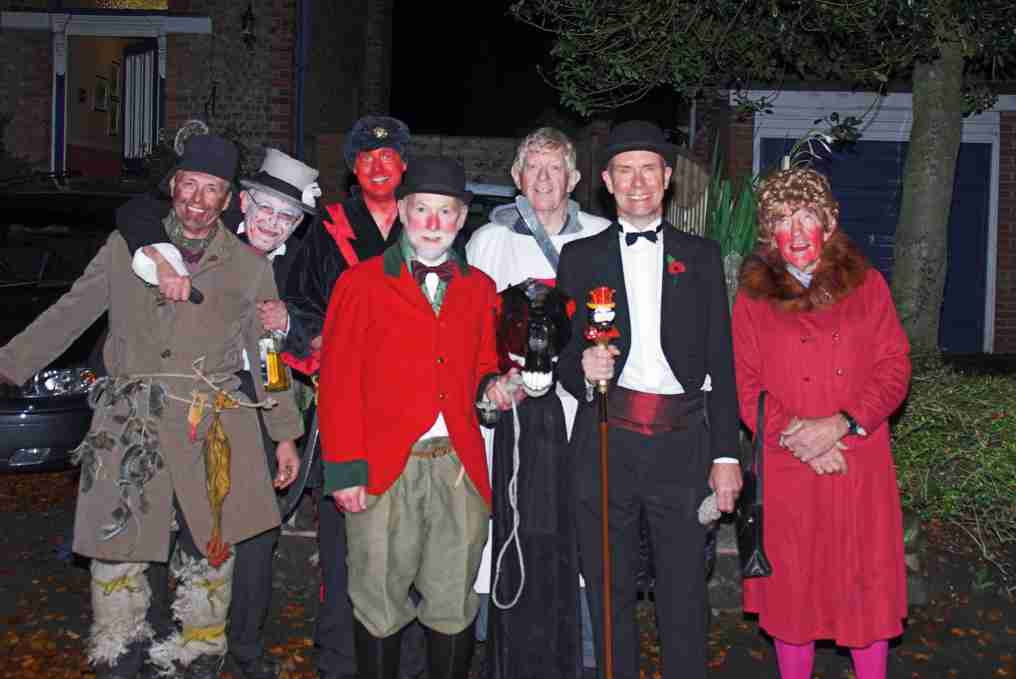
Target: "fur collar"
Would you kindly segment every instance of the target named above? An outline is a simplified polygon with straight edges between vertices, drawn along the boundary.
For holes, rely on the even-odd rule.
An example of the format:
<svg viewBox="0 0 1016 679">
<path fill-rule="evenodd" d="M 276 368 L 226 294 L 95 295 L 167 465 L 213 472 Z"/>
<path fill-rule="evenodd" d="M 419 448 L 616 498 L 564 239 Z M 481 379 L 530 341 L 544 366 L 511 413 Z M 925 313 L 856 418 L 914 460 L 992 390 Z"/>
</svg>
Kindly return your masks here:
<svg viewBox="0 0 1016 679">
<path fill-rule="evenodd" d="M 823 247 L 820 263 L 814 273 L 810 287 L 805 288 L 788 271 L 778 251 L 766 245 L 761 245 L 742 264 L 739 275 L 739 290 L 752 298 L 770 300 L 784 310 L 794 312 L 805 312 L 829 307 L 844 298 L 863 283 L 870 264 L 858 247 L 854 245 L 846 235 L 837 229 Z"/>
</svg>

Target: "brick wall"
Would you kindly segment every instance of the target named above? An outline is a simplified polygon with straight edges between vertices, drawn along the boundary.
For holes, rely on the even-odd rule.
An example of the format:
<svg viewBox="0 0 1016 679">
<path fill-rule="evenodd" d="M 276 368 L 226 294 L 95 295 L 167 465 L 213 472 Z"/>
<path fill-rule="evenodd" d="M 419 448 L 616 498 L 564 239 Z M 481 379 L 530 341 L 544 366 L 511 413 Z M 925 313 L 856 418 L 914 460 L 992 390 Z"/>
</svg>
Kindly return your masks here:
<svg viewBox="0 0 1016 679">
<path fill-rule="evenodd" d="M 272 0 L 255 4 L 255 43 L 251 49 L 244 44 L 241 34 L 242 17 L 248 4 L 229 0 L 179 0 L 170 3 L 170 9 L 210 16 L 212 23 L 212 35 L 172 35 L 167 40 L 167 129 L 174 133 L 187 119 L 198 118 L 207 121 L 214 130 L 241 141 L 247 149 L 242 172 L 253 173 L 263 158 L 263 146 L 270 145 L 292 153 L 294 130 L 296 0 Z"/>
<path fill-rule="evenodd" d="M 999 353 L 1016 353 L 1016 112 L 1002 112 L 1001 117 L 1000 142 L 1000 163 L 998 221 L 997 261 L 994 352 Z"/>
<path fill-rule="evenodd" d="M 12 115 L 13 119 L 4 132 L 4 144 L 8 152 L 24 159 L 40 169 L 48 169 L 50 157 L 52 107 L 51 103 L 52 77 L 51 37 L 50 32 L 7 30 L 0 33 L 0 112 Z"/>
</svg>

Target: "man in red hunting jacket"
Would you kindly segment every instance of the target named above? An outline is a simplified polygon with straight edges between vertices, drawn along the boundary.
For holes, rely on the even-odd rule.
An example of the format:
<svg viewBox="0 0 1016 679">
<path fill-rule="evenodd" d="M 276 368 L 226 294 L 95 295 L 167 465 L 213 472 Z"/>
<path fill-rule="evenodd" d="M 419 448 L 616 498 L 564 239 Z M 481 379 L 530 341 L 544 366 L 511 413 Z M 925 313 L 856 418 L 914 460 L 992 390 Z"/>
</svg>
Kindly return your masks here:
<svg viewBox="0 0 1016 679">
<path fill-rule="evenodd" d="M 495 344 L 496 289 L 492 279 L 454 254 L 451 246 L 466 217 L 471 194 L 465 190 L 465 172 L 458 162 L 444 158 L 414 158 L 397 193 L 403 235 L 382 254 L 348 270 L 335 285 L 324 326 L 319 408 L 326 491 L 346 517 L 350 597 L 353 602 L 358 670 L 365 676 L 396 676 L 402 628 L 417 618 L 426 630 L 429 676 L 467 678 L 473 643 L 473 622 L 480 602 L 473 588 L 487 534 L 490 497 L 487 466 L 475 405 L 483 397 L 502 408 L 511 407 L 510 374 L 498 377 Z M 408 598 L 411 585 L 422 595 L 418 605 Z"/>
</svg>

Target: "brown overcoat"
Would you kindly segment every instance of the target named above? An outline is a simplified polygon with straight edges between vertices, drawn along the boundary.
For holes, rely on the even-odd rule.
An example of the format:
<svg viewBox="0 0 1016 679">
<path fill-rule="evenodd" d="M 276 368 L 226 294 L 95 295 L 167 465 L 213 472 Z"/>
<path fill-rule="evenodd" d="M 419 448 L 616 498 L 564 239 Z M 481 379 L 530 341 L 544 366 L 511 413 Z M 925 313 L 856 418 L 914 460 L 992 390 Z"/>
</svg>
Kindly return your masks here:
<svg viewBox="0 0 1016 679">
<path fill-rule="evenodd" d="M 158 290 L 145 285 L 131 270 L 131 257 L 122 237 L 114 232 L 70 290 L 0 351 L 0 372 L 22 383 L 65 350 L 71 343 L 107 310 L 109 314 L 109 333 L 103 353 L 110 376 L 160 373 L 193 374 L 192 362 L 203 355 L 205 372 L 231 374 L 244 369 L 242 353 L 245 349 L 257 371 L 257 338 L 264 332 L 256 313 L 256 301 L 279 298 L 270 263 L 220 225 L 192 277 L 205 296 L 203 304 L 158 303 Z M 206 489 L 202 441 L 211 419 L 206 416 L 195 444 L 188 439 L 187 404 L 168 398 L 159 425 L 159 439 L 165 465 L 144 488 L 149 507 L 144 513 L 135 492 L 130 497 L 133 515 L 126 529 L 108 542 L 99 539 L 100 528 L 109 523 L 121 493 L 117 483 L 123 451 L 119 443 L 110 451 L 100 451 L 101 467 L 90 491 L 79 491 L 75 522 L 74 551 L 85 556 L 110 560 L 167 561 L 172 516 L 172 496 L 176 495 L 198 547 L 204 552 L 211 533 L 211 514 Z M 231 444 L 231 488 L 223 507 L 223 539 L 231 545 L 279 525 L 280 518 L 264 459 L 263 444 L 255 411 L 242 408 L 222 412 L 221 419 Z M 297 438 L 303 434 L 302 420 L 291 391 L 272 394 L 279 406 L 263 412 L 269 436 L 276 441 Z M 157 378 L 172 394 L 188 399 L 193 389 L 211 390 L 193 379 Z M 118 436 L 122 426 L 98 411 L 91 426 Z M 265 399 L 260 379 L 255 375 L 258 399 Z"/>
</svg>

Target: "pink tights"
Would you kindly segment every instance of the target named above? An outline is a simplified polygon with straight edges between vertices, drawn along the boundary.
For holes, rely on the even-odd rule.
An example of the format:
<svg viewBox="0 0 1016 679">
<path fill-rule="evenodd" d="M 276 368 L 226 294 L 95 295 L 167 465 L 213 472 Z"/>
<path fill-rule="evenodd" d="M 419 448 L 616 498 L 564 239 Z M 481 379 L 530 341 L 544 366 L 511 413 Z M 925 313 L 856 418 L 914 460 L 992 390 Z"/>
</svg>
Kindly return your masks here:
<svg viewBox="0 0 1016 679">
<path fill-rule="evenodd" d="M 780 675 L 781 679 L 810 679 L 813 665 L 815 650 L 814 642 L 803 644 L 794 644 L 775 639 L 775 644 Z M 880 640 L 862 648 L 850 648 L 857 679 L 886 679 L 888 640 Z"/>
</svg>

